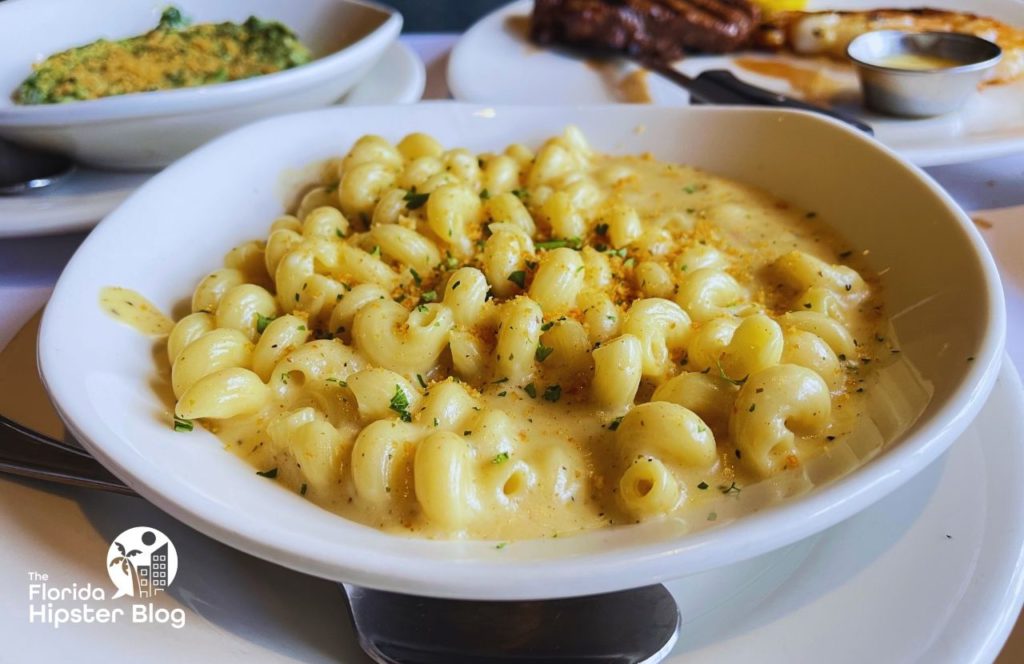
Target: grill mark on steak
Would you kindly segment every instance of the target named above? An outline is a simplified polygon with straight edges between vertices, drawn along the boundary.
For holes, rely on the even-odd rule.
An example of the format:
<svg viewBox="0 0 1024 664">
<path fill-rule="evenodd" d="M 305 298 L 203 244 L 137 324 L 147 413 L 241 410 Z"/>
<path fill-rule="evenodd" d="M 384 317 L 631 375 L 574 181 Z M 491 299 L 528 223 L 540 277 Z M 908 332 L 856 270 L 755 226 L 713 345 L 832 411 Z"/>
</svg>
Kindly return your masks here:
<svg viewBox="0 0 1024 664">
<path fill-rule="evenodd" d="M 692 51 L 719 53 L 734 51 L 747 46 L 759 22 L 761 12 L 748 0 L 536 0 L 531 20 L 530 39 L 540 44 L 557 44 L 623 52 L 639 57 L 667 61 L 675 60 Z"/>
</svg>

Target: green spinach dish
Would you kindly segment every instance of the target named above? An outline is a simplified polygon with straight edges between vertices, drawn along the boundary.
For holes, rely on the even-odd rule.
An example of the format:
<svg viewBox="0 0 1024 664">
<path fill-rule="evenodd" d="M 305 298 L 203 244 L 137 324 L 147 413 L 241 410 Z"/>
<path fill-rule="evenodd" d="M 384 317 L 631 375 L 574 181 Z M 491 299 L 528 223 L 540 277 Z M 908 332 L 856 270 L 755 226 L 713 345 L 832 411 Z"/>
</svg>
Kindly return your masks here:
<svg viewBox="0 0 1024 664">
<path fill-rule="evenodd" d="M 55 54 L 34 66 L 32 74 L 14 91 L 13 101 L 26 105 L 62 103 L 132 93 L 197 86 L 242 79 L 284 70 L 309 62 L 312 56 L 292 30 L 280 23 L 251 17 L 242 24 L 228 22 L 191 25 L 176 7 L 169 7 L 163 13 L 157 27 L 148 33 L 118 41 L 101 40 Z"/>
</svg>

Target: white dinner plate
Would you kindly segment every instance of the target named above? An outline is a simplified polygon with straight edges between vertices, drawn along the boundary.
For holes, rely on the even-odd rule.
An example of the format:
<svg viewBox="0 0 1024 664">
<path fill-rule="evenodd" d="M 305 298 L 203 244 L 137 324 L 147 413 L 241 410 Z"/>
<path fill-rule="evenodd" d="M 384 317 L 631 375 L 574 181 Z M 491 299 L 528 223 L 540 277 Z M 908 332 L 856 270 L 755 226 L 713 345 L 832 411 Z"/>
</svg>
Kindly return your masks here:
<svg viewBox="0 0 1024 664">
<path fill-rule="evenodd" d="M 153 173 L 104 171 L 81 166 L 58 186 L 32 194 L 17 196 L 0 196 L 0 238 L 62 233 L 91 228 L 151 176 Z M 413 103 L 421 98 L 425 83 L 425 67 L 419 57 L 405 44 L 395 41 L 369 72 L 338 105 L 397 104 Z"/>
<path fill-rule="evenodd" d="M 533 1 L 519 0 L 486 16 L 463 35 L 451 53 L 448 68 L 448 85 L 456 99 L 480 103 L 559 104 L 609 103 L 625 100 L 620 82 L 637 67 L 617 59 L 600 66 L 530 44 L 525 37 L 525 26 Z M 864 111 L 854 102 L 840 106 L 861 116 L 874 127 L 877 138 L 921 166 L 963 162 L 1024 151 L 1024 79 L 1012 84 L 990 87 L 974 97 L 962 111 L 938 118 L 918 119 L 894 119 Z M 1017 0 L 929 0 L 810 0 L 808 9 L 871 9 L 883 5 L 889 7 L 918 7 L 922 5 L 979 13 L 1024 28 L 1024 3 Z M 691 76 L 712 68 L 726 68 L 752 83 L 784 93 L 795 94 L 785 80 L 751 73 L 738 67 L 734 56 L 693 56 L 684 59 L 677 67 Z M 652 101 L 659 104 L 686 105 L 690 97 L 686 91 L 666 80 L 651 74 L 646 79 Z M 836 83 L 839 97 L 859 98 L 853 68 L 829 63 L 825 73 Z M 802 68 L 813 68 L 818 61 L 748 52 L 742 56 L 780 59 Z"/>
<path fill-rule="evenodd" d="M 683 632 L 667 663 L 747 662 L 755 652 L 760 664 L 898 662 L 929 664 L 988 664 L 999 651 L 1021 607 L 1024 504 L 1024 391 L 1008 358 L 980 416 L 944 456 L 907 485 L 860 514 L 814 538 L 761 557 L 669 584 L 683 615 Z M 0 478 L 0 530 L 7 535 L 0 560 L 0 620 L 8 627 L 3 652 L 12 661 L 74 661 L 89 664 L 127 661 L 166 664 L 188 661 L 370 664 L 359 650 L 337 585 L 267 563 L 221 545 L 138 499 Z M 164 625 L 122 623 L 65 626 L 55 633 L 51 626 L 27 623 L 27 571 L 47 572 L 53 586 L 76 584 L 112 589 L 102 561 L 114 536 L 137 524 L 158 528 L 172 539 L 179 553 L 179 572 L 168 593 L 155 601 L 160 608 L 185 610 L 187 624 L 180 631 Z"/>
<path fill-rule="evenodd" d="M 409 106 L 338 108 L 271 119 L 222 137 L 160 172 L 88 236 L 61 276 L 43 318 L 39 351 L 41 374 L 62 417 L 90 452 L 143 496 L 193 527 L 261 557 L 317 575 L 380 588 L 448 597 L 531 598 L 587 594 L 675 578 L 755 556 L 800 540 L 855 514 L 897 488 L 941 454 L 976 416 L 997 375 L 1005 334 L 1005 312 L 997 270 L 976 228 L 946 193 L 914 167 L 849 127 L 812 114 L 748 108 L 570 107 L 501 107 L 437 103 Z M 518 541 L 498 548 L 493 541 L 432 541 L 391 535 L 345 520 L 260 477 L 204 429 L 185 436 L 173 431 L 165 392 L 154 386 L 154 343 L 103 313 L 96 300 L 104 285 L 136 288 L 164 311 L 180 311 L 196 284 L 231 247 L 265 235 L 268 223 L 282 212 L 289 197 L 280 177 L 344 153 L 361 134 L 380 134 L 395 142 L 410 131 L 430 131 L 444 144 L 489 151 L 516 140 L 535 146 L 570 123 L 578 126 L 601 152 L 651 153 L 657 158 L 692 164 L 765 189 L 803 209 L 814 210 L 882 273 L 894 333 L 903 351 L 878 376 L 894 376 L 893 392 L 872 390 L 863 439 L 836 442 L 825 456 L 842 469 L 860 466 L 842 477 L 811 475 L 815 488 L 776 504 L 788 491 L 771 480 L 715 504 L 715 517 L 689 521 L 667 519 L 561 537 Z M 928 237 L 929 252 L 920 252 L 921 238 Z M 246 158 L 258 144 L 260 159 Z"/>
</svg>

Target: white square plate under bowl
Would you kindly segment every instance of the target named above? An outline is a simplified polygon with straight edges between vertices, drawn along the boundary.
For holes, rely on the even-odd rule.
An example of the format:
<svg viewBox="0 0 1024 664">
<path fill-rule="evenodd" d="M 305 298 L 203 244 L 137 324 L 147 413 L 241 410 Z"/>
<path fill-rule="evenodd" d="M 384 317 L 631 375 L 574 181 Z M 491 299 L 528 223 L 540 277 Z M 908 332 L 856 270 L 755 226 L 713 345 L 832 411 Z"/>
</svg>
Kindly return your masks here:
<svg viewBox="0 0 1024 664">
<path fill-rule="evenodd" d="M 38 348 L 42 377 L 67 427 L 101 462 L 156 506 L 212 537 L 273 562 L 322 577 L 407 593 L 465 598 L 520 599 L 588 594 L 654 583 L 746 559 L 809 536 L 865 508 L 914 476 L 965 430 L 983 404 L 999 370 L 1005 333 L 1005 311 L 996 267 L 969 219 L 935 183 L 884 147 L 835 122 L 809 114 L 740 108 L 577 107 L 494 107 L 439 103 L 402 107 L 340 108 L 281 117 L 251 125 L 206 145 L 150 180 L 91 233 L 63 272 L 44 315 Z M 97 300 L 102 287 L 116 284 L 138 290 L 167 312 L 178 309 L 201 277 L 234 245 L 262 236 L 289 196 L 281 175 L 345 152 L 360 135 L 375 132 L 395 141 L 410 131 L 428 131 L 445 144 L 484 152 L 516 141 L 535 145 L 573 123 L 581 128 L 599 151 L 618 153 L 650 152 L 659 159 L 687 163 L 761 187 L 805 209 L 814 209 L 855 248 L 868 250 L 871 267 L 882 273 L 890 314 L 905 357 L 932 395 L 908 430 L 852 473 L 736 520 L 725 518 L 694 534 L 672 519 L 554 538 L 520 541 L 498 548 L 494 542 L 422 540 L 390 535 L 340 518 L 257 475 L 204 430 L 185 435 L 172 431 L 169 405 L 158 389 L 153 342 L 102 313 Z"/>
<path fill-rule="evenodd" d="M 944 116 L 921 119 L 892 118 L 867 111 L 860 106 L 857 77 L 852 66 L 820 59 L 747 51 L 726 56 L 696 55 L 685 57 L 676 68 L 692 76 L 709 69 L 725 68 L 753 84 L 801 98 L 802 92 L 789 83 L 793 78 L 809 80 L 807 85 L 839 100 L 838 108 L 856 114 L 872 125 L 878 139 L 918 165 L 927 166 L 963 162 L 1024 151 L 1024 79 L 1004 85 L 986 87 L 961 110 Z M 478 103 L 513 104 L 578 104 L 622 102 L 631 98 L 622 82 L 639 67 L 618 58 L 599 64 L 531 44 L 525 36 L 533 1 L 518 0 L 481 19 L 460 38 L 449 59 L 448 84 L 456 100 Z M 837 10 L 866 11 L 881 6 L 899 8 L 929 7 L 987 15 L 1024 30 L 1024 3 L 1019 0 L 928 0 L 809 0 L 808 11 Z M 688 105 L 689 93 L 667 80 L 652 74 L 645 78 L 652 103 L 667 105 Z M 753 72 L 742 66 L 740 58 L 780 64 L 774 77 Z M 515 72 L 514 76 L 494 76 L 492 72 Z"/>
<path fill-rule="evenodd" d="M 168 0 L 19 0 L 0 4 L 0 26 L 7 28 L 0 42 L 0 136 L 19 143 L 69 155 L 77 161 L 101 168 L 147 170 L 162 167 L 219 134 L 267 116 L 328 106 L 352 89 L 397 38 L 403 21 L 399 14 L 382 6 L 355 0 L 305 0 L 296 3 L 273 0 L 175 0 L 173 4 L 195 23 L 231 21 L 243 22 L 250 16 L 279 21 L 293 30 L 314 56 L 310 63 L 283 71 L 242 80 L 203 86 L 122 95 L 59 104 L 17 105 L 10 96 L 30 73 L 32 64 L 58 52 L 102 38 L 116 40 L 145 33 L 156 26 Z"/>
</svg>

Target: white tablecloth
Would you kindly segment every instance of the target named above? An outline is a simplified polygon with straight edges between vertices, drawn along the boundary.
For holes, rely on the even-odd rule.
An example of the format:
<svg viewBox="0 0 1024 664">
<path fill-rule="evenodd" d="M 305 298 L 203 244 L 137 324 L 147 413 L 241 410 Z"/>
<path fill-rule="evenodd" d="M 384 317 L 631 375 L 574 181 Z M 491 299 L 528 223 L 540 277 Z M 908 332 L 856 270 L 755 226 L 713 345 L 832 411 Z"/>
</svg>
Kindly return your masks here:
<svg viewBox="0 0 1024 664">
<path fill-rule="evenodd" d="M 1013 156 L 960 165 L 930 168 L 926 171 L 951 193 L 961 206 L 976 219 L 1001 269 L 1009 313 L 1008 351 L 1018 368 L 1024 369 L 1024 153 Z M 0 240 L 0 349 L 4 346 L 36 311 L 43 306 L 64 265 L 84 238 L 85 232 L 48 237 Z M 412 35 L 402 38 L 422 56 L 427 65 L 428 79 L 425 97 L 437 99 L 449 97 L 445 79 L 447 54 L 456 37 L 449 35 Z M 1001 660 L 1024 661 L 1024 628 L 1019 623 Z M 18 538 L 18 532 L 4 532 L 4 538 Z M 927 249 L 927 238 L 922 238 L 922 248 Z"/>
</svg>

